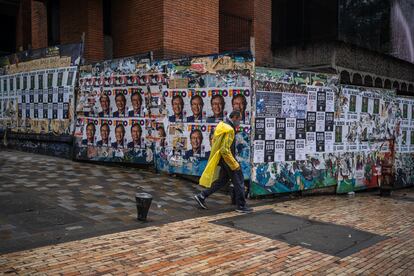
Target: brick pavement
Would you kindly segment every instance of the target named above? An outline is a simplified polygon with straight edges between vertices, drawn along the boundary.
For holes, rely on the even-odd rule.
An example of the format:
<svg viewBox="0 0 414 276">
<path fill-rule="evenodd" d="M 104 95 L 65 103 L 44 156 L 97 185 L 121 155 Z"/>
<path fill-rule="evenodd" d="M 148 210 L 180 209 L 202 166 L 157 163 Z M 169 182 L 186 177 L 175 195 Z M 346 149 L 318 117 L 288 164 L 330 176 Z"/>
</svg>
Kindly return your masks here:
<svg viewBox="0 0 414 276">
<path fill-rule="evenodd" d="M 381 198 L 374 194 L 358 194 L 354 197 L 338 196 L 319 196 L 302 198 L 298 200 L 271 204 L 255 207 L 255 211 L 272 209 L 277 212 L 313 219 L 318 221 L 350 226 L 358 229 L 390 237 L 345 258 L 335 257 L 298 246 L 293 246 L 284 242 L 218 225 L 212 222 L 225 218 L 236 216 L 234 212 L 227 212 L 211 216 L 188 219 L 183 221 L 148 227 L 24 251 L 0 255 L 0 272 L 12 274 L 40 274 L 89 275 L 94 274 L 105 275 L 227 275 L 231 274 L 244 275 L 414 275 L 414 189 L 396 191 L 392 198 Z"/>
<path fill-rule="evenodd" d="M 106 166 L 88 163 L 81 163 L 59 158 L 10 150 L 0 150 L 0 253 L 8 252 L 77 239 L 148 226 L 213 214 L 234 209 L 230 204 L 229 196 L 219 192 L 210 197 L 207 203 L 210 209 L 206 212 L 197 208 L 193 195 L 200 190 L 199 186 L 183 179 L 162 174 L 157 174 L 149 169 L 141 168 L 130 168 L 115 166 Z M 153 194 L 153 200 L 148 217 L 148 222 L 144 223 L 136 221 L 135 191 L 144 191 Z M 259 201 L 251 201 L 253 205 Z"/>
</svg>

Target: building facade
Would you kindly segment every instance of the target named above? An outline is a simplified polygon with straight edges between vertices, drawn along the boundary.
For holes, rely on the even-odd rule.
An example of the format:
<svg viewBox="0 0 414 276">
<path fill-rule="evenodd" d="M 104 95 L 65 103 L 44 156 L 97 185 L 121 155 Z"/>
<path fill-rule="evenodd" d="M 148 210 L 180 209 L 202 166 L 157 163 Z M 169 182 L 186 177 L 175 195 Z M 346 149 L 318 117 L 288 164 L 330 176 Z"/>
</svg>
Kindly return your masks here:
<svg viewBox="0 0 414 276">
<path fill-rule="evenodd" d="M 361 3 L 357 1 L 297 0 L 292 1 L 282 0 L 132 0 L 91 0 L 87 1 L 75 0 L 25 0 L 17 1 L 0 1 L 3 24 L 6 28 L 0 50 L 5 54 L 22 50 L 42 48 L 58 44 L 76 43 L 84 39 L 84 56 L 87 62 L 123 57 L 152 51 L 155 58 L 172 58 L 225 52 L 250 50 L 255 54 L 256 66 L 276 67 L 341 74 L 341 82 L 359 85 L 392 88 L 405 95 L 414 95 L 413 34 L 413 20 L 409 15 L 414 6 L 411 0 L 377 0 Z"/>
</svg>

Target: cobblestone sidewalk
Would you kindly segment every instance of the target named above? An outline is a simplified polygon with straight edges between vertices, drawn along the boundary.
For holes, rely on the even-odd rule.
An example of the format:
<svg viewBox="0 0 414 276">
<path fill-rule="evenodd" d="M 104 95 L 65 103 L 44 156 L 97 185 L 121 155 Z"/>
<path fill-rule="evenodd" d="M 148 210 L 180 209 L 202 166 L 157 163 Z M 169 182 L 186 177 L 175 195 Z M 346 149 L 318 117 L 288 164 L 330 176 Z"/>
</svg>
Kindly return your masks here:
<svg viewBox="0 0 414 276">
<path fill-rule="evenodd" d="M 119 231 L 137 228 L 213 214 L 234 209 L 230 204 L 230 197 L 222 193 L 215 193 L 208 201 L 209 211 L 198 209 L 192 196 L 201 188 L 194 183 L 178 178 L 162 174 L 157 174 L 147 169 L 129 168 L 82 163 L 53 157 L 8 150 L 0 150 L 0 253 L 24 249 Z M 138 190 L 152 194 L 153 200 L 148 217 L 148 222 L 144 223 L 136 221 L 137 212 L 135 204 L 135 194 Z"/>
<path fill-rule="evenodd" d="M 244 275 L 414 275 L 414 189 L 396 191 L 391 198 L 382 198 L 374 194 L 358 194 L 354 197 L 340 196 L 322 196 L 302 198 L 294 201 L 282 202 L 255 207 L 255 212 L 271 210 L 281 214 L 287 214 L 321 222 L 347 226 L 387 237 L 386 239 L 346 257 L 342 258 L 311 250 L 304 247 L 219 225 L 215 221 L 226 218 L 239 217 L 233 211 L 206 217 L 193 218 L 182 221 L 132 230 L 18 252 L 0 255 L 0 272 L 12 274 L 25 274 L 104 275 L 227 275 L 231 274 Z"/>
</svg>

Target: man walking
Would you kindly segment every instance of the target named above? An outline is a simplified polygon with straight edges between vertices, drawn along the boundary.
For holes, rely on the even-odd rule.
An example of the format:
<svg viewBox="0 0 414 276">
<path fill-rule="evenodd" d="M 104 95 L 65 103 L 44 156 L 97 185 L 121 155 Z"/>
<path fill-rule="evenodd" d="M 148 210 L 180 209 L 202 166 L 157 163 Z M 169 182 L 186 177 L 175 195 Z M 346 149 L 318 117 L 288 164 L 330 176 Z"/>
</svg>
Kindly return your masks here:
<svg viewBox="0 0 414 276">
<path fill-rule="evenodd" d="M 240 166 L 235 157 L 235 128 L 239 126 L 242 117 L 240 111 L 237 110 L 230 113 L 229 118 L 226 122 L 220 122 L 214 131 L 213 142 L 209 159 L 206 167 L 199 181 L 200 185 L 206 187 L 207 189 L 194 196 L 195 199 L 202 209 L 207 209 L 205 202 L 206 198 L 227 184 L 230 179 L 231 179 L 234 186 L 235 199 L 236 203 L 236 212 L 249 213 L 254 211 L 246 205 L 244 190 L 244 177 Z"/>
</svg>

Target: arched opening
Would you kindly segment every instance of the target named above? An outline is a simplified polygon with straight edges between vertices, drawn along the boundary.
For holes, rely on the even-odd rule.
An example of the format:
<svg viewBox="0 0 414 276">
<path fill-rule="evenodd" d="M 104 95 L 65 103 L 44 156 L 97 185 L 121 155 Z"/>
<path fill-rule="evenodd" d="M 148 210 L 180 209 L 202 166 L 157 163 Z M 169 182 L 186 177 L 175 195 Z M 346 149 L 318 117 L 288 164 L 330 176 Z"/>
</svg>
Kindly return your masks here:
<svg viewBox="0 0 414 276">
<path fill-rule="evenodd" d="M 386 79 L 384 83 L 384 88 L 387 89 L 391 89 L 391 81 L 388 79 Z"/>
<path fill-rule="evenodd" d="M 375 87 L 380 88 L 384 87 L 383 86 L 382 83 L 382 79 L 378 77 L 375 79 Z"/>
<path fill-rule="evenodd" d="M 371 76 L 368 75 L 364 77 L 364 86 L 372 87 L 373 85 L 373 80 Z"/>
<path fill-rule="evenodd" d="M 340 74 L 340 83 L 343 84 L 351 84 L 351 81 L 349 72 L 344 70 Z"/>
<path fill-rule="evenodd" d="M 404 92 L 407 92 L 407 87 L 406 83 L 402 83 L 401 86 L 400 90 Z"/>
<path fill-rule="evenodd" d="M 398 90 L 399 90 L 400 86 L 398 82 L 399 81 L 394 81 L 392 87 L 393 89 Z"/>
<path fill-rule="evenodd" d="M 413 84 L 409 84 L 408 88 L 408 92 L 414 93 L 414 85 Z"/>
<path fill-rule="evenodd" d="M 363 85 L 362 76 L 359 74 L 357 73 L 353 75 L 353 77 L 352 84 L 356 85 L 361 86 Z"/>
</svg>

